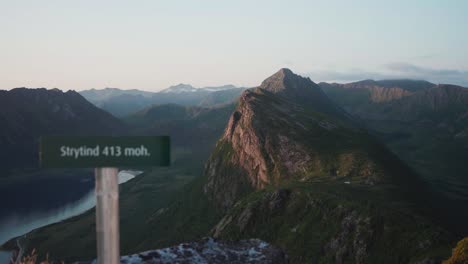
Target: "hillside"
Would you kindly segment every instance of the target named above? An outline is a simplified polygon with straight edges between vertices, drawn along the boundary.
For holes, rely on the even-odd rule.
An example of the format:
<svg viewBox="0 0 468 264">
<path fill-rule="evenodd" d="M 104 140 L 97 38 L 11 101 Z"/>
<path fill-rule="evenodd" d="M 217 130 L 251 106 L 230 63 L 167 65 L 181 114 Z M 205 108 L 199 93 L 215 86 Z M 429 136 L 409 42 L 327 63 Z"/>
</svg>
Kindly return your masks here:
<svg viewBox="0 0 468 264">
<path fill-rule="evenodd" d="M 0 157 L 2 169 L 32 167 L 37 167 L 39 137 L 47 135 L 92 135 L 115 134 L 123 133 L 126 129 L 123 123 L 106 112 L 94 106 L 75 91 L 63 92 L 57 89 L 48 90 L 43 88 L 39 89 L 16 88 L 9 91 L 0 91 L 0 141 Z"/>
<path fill-rule="evenodd" d="M 342 85 L 321 83 L 321 86 L 328 95 L 350 113 L 358 118 L 395 153 L 402 159 L 409 164 L 431 185 L 433 189 L 449 199 L 445 204 L 452 205 L 454 209 L 462 207 L 468 211 L 466 206 L 468 199 L 468 177 L 468 169 L 465 164 L 468 153 L 468 89 L 459 86 L 449 85 L 435 85 L 413 90 L 408 95 L 388 101 L 374 101 L 369 94 L 373 92 L 364 86 L 357 86 L 353 84 L 346 84 Z M 453 215 L 453 219 L 462 218 L 458 224 L 461 229 L 467 230 L 463 224 L 468 218 L 468 214 L 462 216 L 457 209 L 458 213 Z M 382 87 L 378 89 L 404 89 L 404 87 L 390 88 Z"/>
<path fill-rule="evenodd" d="M 223 107 L 210 108 L 194 106 L 184 106 L 173 104 L 165 104 L 148 107 L 125 118 L 124 120 L 132 129 L 132 133 L 136 135 L 167 135 L 171 136 L 172 150 L 174 154 L 173 161 L 174 166 L 184 166 L 188 163 L 197 164 L 197 167 L 202 168 L 204 163 L 212 150 L 218 137 L 222 134 L 223 129 L 226 124 L 230 114 L 235 107 L 235 104 L 224 105 Z"/>
</svg>

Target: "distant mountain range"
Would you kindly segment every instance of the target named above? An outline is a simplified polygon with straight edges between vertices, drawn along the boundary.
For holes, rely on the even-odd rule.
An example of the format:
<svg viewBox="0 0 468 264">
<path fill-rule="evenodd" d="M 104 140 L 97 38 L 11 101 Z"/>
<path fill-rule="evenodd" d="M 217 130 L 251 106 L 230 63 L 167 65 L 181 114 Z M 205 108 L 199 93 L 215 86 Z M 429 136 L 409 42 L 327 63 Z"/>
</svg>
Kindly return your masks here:
<svg viewBox="0 0 468 264">
<path fill-rule="evenodd" d="M 189 164 L 194 164 L 201 169 L 203 164 L 208 157 L 218 138 L 222 133 L 223 128 L 227 122 L 230 114 L 235 107 L 234 103 L 217 107 L 183 106 L 175 104 L 154 105 L 146 108 L 124 118 L 124 120 L 132 130 L 132 134 L 143 135 L 170 135 L 174 155 L 172 161 L 174 166 L 183 166 Z"/>
<path fill-rule="evenodd" d="M 208 87 L 196 88 L 188 84 L 184 84 L 180 83 L 182 84 L 174 85 L 159 92 L 164 93 L 176 93 L 197 92 L 203 92 L 201 91 L 212 92 L 227 90 L 239 88 L 233 85 L 225 85 L 217 87 Z"/>
<path fill-rule="evenodd" d="M 136 112 L 151 105 L 160 104 L 178 104 L 186 106 L 199 106 L 208 107 L 231 103 L 235 101 L 236 99 L 245 88 L 239 88 L 232 85 L 226 85 L 218 87 L 210 87 L 196 88 L 187 84 L 179 84 L 170 87 L 159 92 L 150 92 L 135 90 L 124 90 L 113 88 L 108 88 L 99 90 L 93 89 L 80 92 L 85 98 L 97 106 L 105 110 L 118 117 L 122 117 Z"/>
</svg>

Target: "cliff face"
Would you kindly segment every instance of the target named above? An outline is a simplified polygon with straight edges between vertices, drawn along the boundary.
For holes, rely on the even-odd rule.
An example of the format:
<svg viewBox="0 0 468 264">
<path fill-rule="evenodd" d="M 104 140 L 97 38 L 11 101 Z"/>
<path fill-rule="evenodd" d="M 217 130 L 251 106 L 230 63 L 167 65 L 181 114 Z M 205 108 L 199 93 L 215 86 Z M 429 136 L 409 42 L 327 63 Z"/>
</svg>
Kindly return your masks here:
<svg viewBox="0 0 468 264">
<path fill-rule="evenodd" d="M 398 88 L 388 88 L 376 87 L 372 87 L 370 90 L 370 98 L 372 102 L 382 102 L 391 101 L 402 98 L 403 97 L 411 95 L 412 93 L 408 91 Z"/>
<path fill-rule="evenodd" d="M 361 89 L 368 90 L 369 96 L 370 101 L 376 103 L 393 101 L 413 94 L 416 91 L 413 89 L 407 89 L 403 88 L 405 84 L 398 83 L 394 83 L 394 85 L 382 83 L 375 81 L 370 80 L 368 81 L 364 81 L 346 84 L 336 84 L 336 86 L 341 87 L 345 89 Z M 403 87 L 396 86 L 398 85 L 403 86 Z"/>
<path fill-rule="evenodd" d="M 369 102 L 378 103 L 394 101 L 414 94 L 418 92 L 427 90 L 436 86 L 435 84 L 426 81 L 408 80 L 383 80 L 381 81 L 367 80 L 343 84 L 334 83 L 330 84 L 326 83 L 320 83 L 319 86 L 327 90 L 340 89 L 347 90 L 351 93 L 358 93 L 364 91 L 365 96 Z"/>
<path fill-rule="evenodd" d="M 285 249 L 292 263 L 320 262 L 327 263 L 410 263 L 443 244 L 447 236 L 443 231 L 415 213 L 411 213 L 412 203 L 426 196 L 424 188 L 411 170 L 358 126 L 353 124 L 353 120 L 332 103 L 313 82 L 284 69 L 267 79 L 256 89 L 245 91 L 240 98 L 239 103 L 205 167 L 204 192 L 211 201 L 220 208 L 225 216 L 212 228 L 211 235 L 224 239 L 239 239 L 251 237 L 258 237 Z M 389 247 L 394 251 L 393 257 L 385 253 Z M 401 242 L 403 237 L 412 237 L 411 242 Z M 422 197 L 413 200 L 412 196 Z"/>
<path fill-rule="evenodd" d="M 468 89 L 459 86 L 451 85 L 439 85 L 435 87 L 415 94 L 402 100 L 383 106 L 384 108 L 389 109 L 390 118 L 397 120 L 412 121 L 428 117 L 432 119 L 439 120 L 457 119 L 466 117 L 468 110 Z"/>
<path fill-rule="evenodd" d="M 376 81 L 369 80 L 358 82 L 345 84 L 327 83 L 320 83 L 320 85 L 333 100 L 335 102 L 352 114 L 362 119 L 404 121 L 418 121 L 423 118 L 446 118 L 453 117 L 457 118 L 466 115 L 468 104 L 468 89 L 460 86 L 444 84 L 436 85 L 428 82 L 418 81 Z"/>
</svg>

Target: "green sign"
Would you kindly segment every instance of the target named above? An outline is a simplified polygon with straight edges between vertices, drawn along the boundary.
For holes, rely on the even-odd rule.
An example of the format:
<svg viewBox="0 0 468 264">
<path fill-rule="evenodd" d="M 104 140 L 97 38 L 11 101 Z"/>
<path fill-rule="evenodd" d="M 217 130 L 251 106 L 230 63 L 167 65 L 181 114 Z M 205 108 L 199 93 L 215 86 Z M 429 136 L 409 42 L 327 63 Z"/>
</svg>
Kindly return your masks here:
<svg viewBox="0 0 468 264">
<path fill-rule="evenodd" d="M 123 167 L 170 166 L 170 138 L 166 136 L 105 137 L 57 136 L 47 136 L 40 139 L 40 161 L 41 167 L 48 168 L 66 168 L 109 167 Z"/>
</svg>

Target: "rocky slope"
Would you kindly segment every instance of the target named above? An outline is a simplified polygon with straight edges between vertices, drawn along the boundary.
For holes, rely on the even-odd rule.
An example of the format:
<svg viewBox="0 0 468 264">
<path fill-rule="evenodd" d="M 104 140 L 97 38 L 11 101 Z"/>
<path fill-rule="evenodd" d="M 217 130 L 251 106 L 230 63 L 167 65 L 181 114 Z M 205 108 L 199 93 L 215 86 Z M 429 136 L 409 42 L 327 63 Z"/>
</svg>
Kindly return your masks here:
<svg viewBox="0 0 468 264">
<path fill-rule="evenodd" d="M 287 263 L 287 256 L 279 249 L 267 243 L 257 239 L 252 239 L 235 242 L 218 241 L 212 238 L 204 238 L 203 240 L 195 242 L 184 243 L 173 247 L 147 251 L 136 254 L 121 257 L 121 263 L 130 264 L 137 264 L 150 263 L 154 264 L 173 263 L 213 264 L 231 263 L 260 264 L 278 264 Z M 77 264 L 94 264 L 96 261 L 90 262 L 77 262 Z"/>
<path fill-rule="evenodd" d="M 390 171 L 404 166 L 387 166 L 386 161 L 396 160 L 360 128 L 351 124 L 351 120 L 339 108 L 334 105 L 314 82 L 294 74 L 289 69 L 283 69 L 264 81 L 256 90 L 243 92 L 237 108 L 232 115 L 224 133 L 206 166 L 207 183 L 205 187 L 205 192 L 221 202 L 223 207 L 229 208 L 243 192 L 263 188 L 268 185 L 280 183 L 287 180 L 316 181 L 341 180 L 361 184 L 373 185 L 386 182 Z M 411 171 L 402 169 L 401 173 L 410 175 Z"/>
<path fill-rule="evenodd" d="M 266 80 L 257 89 L 243 93 L 223 135 L 206 165 L 204 193 L 226 214 L 211 231 L 215 237 L 230 239 L 257 237 L 280 246 L 290 255 L 293 263 L 315 262 L 334 263 L 405 263 L 416 261 L 441 248 L 447 249 L 447 234 L 415 211 L 420 198 L 426 196 L 425 188 L 411 170 L 358 126 L 352 124 L 353 120 L 332 103 L 316 84 L 283 68 Z M 411 237 L 412 243 L 402 242 L 404 237 Z M 386 250 L 392 250 L 392 256 L 387 255 Z M 411 195 L 417 190 L 419 198 Z"/>
</svg>

